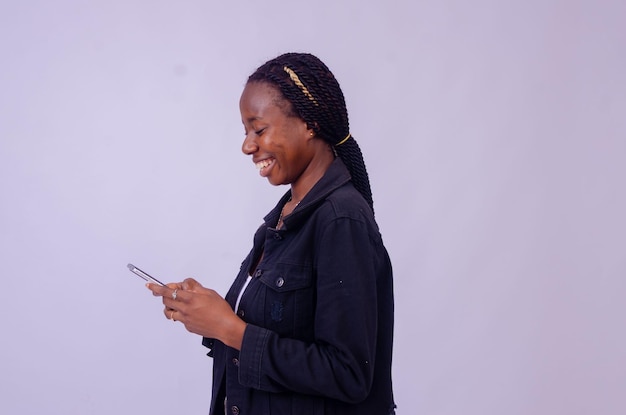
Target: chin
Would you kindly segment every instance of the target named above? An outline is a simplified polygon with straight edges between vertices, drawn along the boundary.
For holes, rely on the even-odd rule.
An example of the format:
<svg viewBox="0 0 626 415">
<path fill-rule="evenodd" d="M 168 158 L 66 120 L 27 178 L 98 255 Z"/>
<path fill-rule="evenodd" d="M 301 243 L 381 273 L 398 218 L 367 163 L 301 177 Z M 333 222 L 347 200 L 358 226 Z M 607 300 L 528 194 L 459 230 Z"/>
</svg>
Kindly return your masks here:
<svg viewBox="0 0 626 415">
<path fill-rule="evenodd" d="M 289 178 L 273 178 L 270 176 L 268 177 L 267 178 L 269 183 L 273 185 L 274 186 L 288 185 L 292 183 L 293 182 L 287 179 Z"/>
<path fill-rule="evenodd" d="M 279 186 L 285 183 L 282 182 L 274 179 L 273 179 L 270 177 L 267 178 L 269 183 L 274 186 Z"/>
</svg>

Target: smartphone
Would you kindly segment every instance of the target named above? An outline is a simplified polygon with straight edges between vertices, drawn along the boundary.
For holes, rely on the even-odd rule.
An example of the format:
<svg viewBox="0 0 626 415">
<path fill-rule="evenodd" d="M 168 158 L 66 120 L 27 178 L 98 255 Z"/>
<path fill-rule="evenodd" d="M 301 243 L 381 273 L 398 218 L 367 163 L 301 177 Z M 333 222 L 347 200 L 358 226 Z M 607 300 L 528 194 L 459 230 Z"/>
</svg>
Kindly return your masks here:
<svg viewBox="0 0 626 415">
<path fill-rule="evenodd" d="M 140 269 L 129 263 L 127 266 L 128 266 L 129 270 L 138 276 L 146 281 L 162 286 L 166 285 L 155 278 L 146 273 Z"/>
</svg>

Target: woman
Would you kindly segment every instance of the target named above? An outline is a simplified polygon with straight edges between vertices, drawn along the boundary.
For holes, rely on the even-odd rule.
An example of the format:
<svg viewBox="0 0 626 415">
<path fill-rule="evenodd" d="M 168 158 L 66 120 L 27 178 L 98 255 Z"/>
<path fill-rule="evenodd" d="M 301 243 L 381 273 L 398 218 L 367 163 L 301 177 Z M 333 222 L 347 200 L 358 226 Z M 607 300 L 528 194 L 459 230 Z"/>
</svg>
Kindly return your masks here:
<svg viewBox="0 0 626 415">
<path fill-rule="evenodd" d="M 254 236 L 253 245 L 225 299 L 191 279 L 163 287 L 148 284 L 154 295 L 162 296 L 167 318 L 184 324 L 189 331 L 201 335 L 214 360 L 211 414 L 333 414 L 386 415 L 395 413 L 391 381 L 393 322 L 393 297 L 391 265 L 375 221 L 369 181 L 359 146 L 349 132 L 348 118 L 342 91 L 329 69 L 314 55 L 289 53 L 269 61 L 250 76 L 240 99 L 240 109 L 246 134 L 241 150 L 252 158 L 262 176 L 274 185 L 288 184 L 290 189 L 266 217 Z"/>
</svg>

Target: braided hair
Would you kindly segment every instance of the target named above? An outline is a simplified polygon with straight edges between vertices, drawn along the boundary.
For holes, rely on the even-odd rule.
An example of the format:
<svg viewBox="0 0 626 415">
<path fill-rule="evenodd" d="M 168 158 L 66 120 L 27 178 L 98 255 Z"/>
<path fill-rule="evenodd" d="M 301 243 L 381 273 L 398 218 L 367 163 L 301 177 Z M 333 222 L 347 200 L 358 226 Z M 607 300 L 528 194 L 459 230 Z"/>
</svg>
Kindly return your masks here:
<svg viewBox="0 0 626 415">
<path fill-rule="evenodd" d="M 336 155 L 340 157 L 350 172 L 354 186 L 362 195 L 373 210 L 373 201 L 369 179 L 364 162 L 361 150 L 356 141 L 349 133 L 349 122 L 344 97 L 338 82 L 327 66 L 314 55 L 305 53 L 287 53 L 270 60 L 262 65 L 249 77 L 247 82 L 266 82 L 278 88 L 286 100 L 292 104 L 287 115 L 300 117 L 316 135 L 321 138 L 332 146 Z"/>
</svg>

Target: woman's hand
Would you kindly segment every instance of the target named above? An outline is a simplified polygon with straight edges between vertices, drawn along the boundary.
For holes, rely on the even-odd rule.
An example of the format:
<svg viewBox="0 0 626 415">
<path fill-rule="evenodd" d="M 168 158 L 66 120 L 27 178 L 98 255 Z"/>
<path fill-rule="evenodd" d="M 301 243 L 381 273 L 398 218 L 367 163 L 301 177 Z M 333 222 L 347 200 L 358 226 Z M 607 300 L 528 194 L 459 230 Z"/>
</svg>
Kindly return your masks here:
<svg viewBox="0 0 626 415">
<path fill-rule="evenodd" d="M 171 283 L 163 287 L 150 283 L 145 285 L 153 292 L 153 295 L 163 297 L 164 311 L 166 318 L 181 322 L 188 331 L 207 337 L 217 339 L 229 346 L 239 350 L 241 345 L 246 325 L 233 311 L 228 303 L 215 291 L 204 287 L 194 279 L 189 278 L 180 283 Z"/>
</svg>

